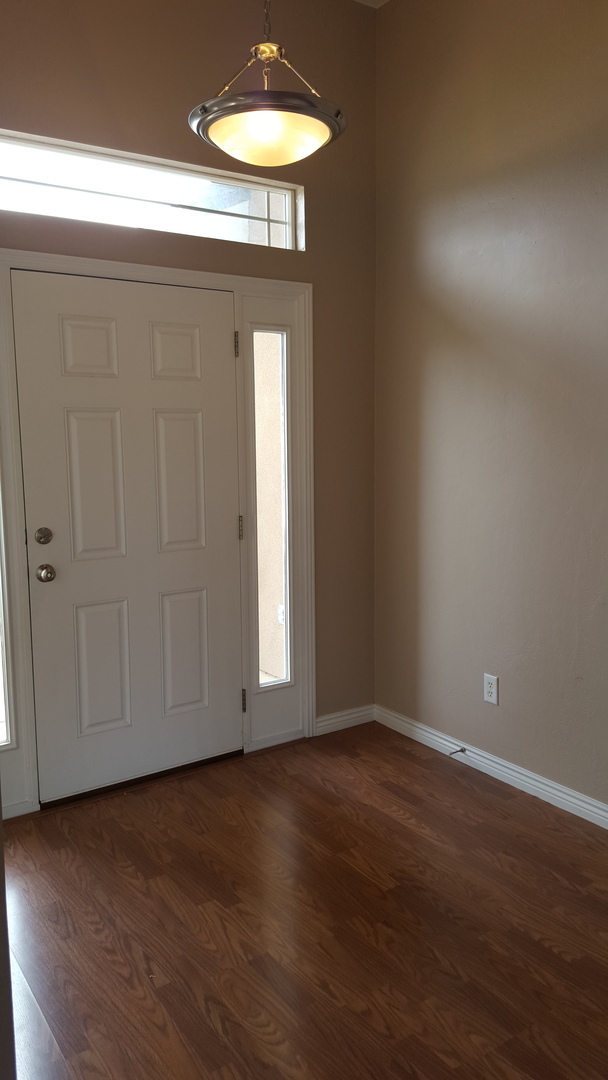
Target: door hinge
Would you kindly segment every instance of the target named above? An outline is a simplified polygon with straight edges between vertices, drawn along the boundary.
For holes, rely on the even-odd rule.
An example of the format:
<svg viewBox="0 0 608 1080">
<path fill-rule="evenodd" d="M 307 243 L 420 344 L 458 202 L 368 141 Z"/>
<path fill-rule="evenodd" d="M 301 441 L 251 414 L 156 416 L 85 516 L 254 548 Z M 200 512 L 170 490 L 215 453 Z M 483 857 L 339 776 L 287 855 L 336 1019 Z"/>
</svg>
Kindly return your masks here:
<svg viewBox="0 0 608 1080">
<path fill-rule="evenodd" d="M 240 353 L 239 342 L 239 331 L 234 331 L 234 351 L 235 357 L 239 357 Z"/>
<path fill-rule="evenodd" d="M 247 708 L 247 694 L 246 689 L 242 689 L 242 712 L 246 714 Z"/>
<path fill-rule="evenodd" d="M 239 514 L 239 540 L 242 540 L 244 535 L 243 516 Z"/>
</svg>

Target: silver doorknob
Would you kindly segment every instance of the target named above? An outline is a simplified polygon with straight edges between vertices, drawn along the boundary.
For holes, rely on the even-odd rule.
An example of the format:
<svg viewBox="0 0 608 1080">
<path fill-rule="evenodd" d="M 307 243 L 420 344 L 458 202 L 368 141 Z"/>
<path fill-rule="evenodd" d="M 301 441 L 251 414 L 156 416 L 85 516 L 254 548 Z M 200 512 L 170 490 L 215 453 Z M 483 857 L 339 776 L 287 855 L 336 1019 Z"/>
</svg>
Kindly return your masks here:
<svg viewBox="0 0 608 1080">
<path fill-rule="evenodd" d="M 36 576 L 38 580 L 44 583 L 53 581 L 56 577 L 56 572 L 53 566 L 49 564 L 41 564 L 36 571 Z"/>
</svg>

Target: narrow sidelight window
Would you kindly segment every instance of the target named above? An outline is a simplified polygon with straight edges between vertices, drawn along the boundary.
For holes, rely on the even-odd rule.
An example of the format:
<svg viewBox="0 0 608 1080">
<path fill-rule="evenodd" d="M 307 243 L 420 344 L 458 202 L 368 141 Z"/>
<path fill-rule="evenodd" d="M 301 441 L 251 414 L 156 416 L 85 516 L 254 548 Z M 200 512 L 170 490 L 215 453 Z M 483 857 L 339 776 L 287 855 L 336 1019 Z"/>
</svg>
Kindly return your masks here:
<svg viewBox="0 0 608 1080">
<path fill-rule="evenodd" d="M 288 531 L 288 470 L 286 404 L 286 333 L 282 331 L 254 331 L 254 368 L 257 542 L 258 644 L 259 656 L 259 683 L 260 687 L 290 681 L 290 670 Z"/>
<path fill-rule="evenodd" d="M 3 601 L 2 590 L 0 586 L 0 746 L 9 744 L 10 739 L 10 734 L 8 720 L 7 697 L 6 660 L 4 632 Z"/>
</svg>

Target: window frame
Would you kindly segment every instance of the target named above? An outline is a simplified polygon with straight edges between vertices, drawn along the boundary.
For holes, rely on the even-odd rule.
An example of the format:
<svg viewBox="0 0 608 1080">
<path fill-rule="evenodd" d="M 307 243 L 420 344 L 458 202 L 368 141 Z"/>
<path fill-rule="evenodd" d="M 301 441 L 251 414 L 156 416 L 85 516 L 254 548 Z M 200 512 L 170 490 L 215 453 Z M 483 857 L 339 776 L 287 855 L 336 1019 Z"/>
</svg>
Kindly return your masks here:
<svg viewBox="0 0 608 1080">
<path fill-rule="evenodd" d="M 120 162 L 145 168 L 153 168 L 225 184 L 236 188 L 251 189 L 265 193 L 268 209 L 272 193 L 286 194 L 289 208 L 287 226 L 288 243 L 283 247 L 276 247 L 275 250 L 305 251 L 304 220 L 304 190 L 302 186 L 278 180 L 268 180 L 230 171 L 216 169 L 187 162 L 176 161 L 69 141 L 56 139 L 0 128 L 0 143 L 11 143 L 23 146 L 46 148 L 51 151 L 62 151 L 101 161 Z M 267 221 L 269 242 L 272 220 L 269 209 L 266 219 L 244 214 L 232 214 L 217 210 L 192 207 L 193 211 L 202 210 L 204 214 L 215 215 L 219 218 L 231 216 L 246 221 Z M 254 246 L 275 247 L 269 243 L 261 245 L 251 241 L 224 239 L 223 243 L 246 243 Z M 174 233 L 171 235 L 191 235 L 203 239 L 218 239 L 194 233 Z M 46 186 L 54 190 L 61 190 L 60 185 L 51 183 L 47 185 L 37 182 L 38 186 Z M 129 197 L 101 191 L 92 193 L 122 198 Z M 158 200 L 159 206 L 171 206 L 175 204 Z M 19 181 L 17 177 L 0 177 L 2 179 Z M 74 186 L 73 190 L 91 191 Z M 91 220 L 84 217 L 69 220 Z M 60 215 L 46 215 L 62 219 Z M 142 203 L 155 201 L 142 199 Z M 8 209 L 4 212 L 20 212 Z M 131 227 L 121 225 L 115 227 Z"/>
</svg>

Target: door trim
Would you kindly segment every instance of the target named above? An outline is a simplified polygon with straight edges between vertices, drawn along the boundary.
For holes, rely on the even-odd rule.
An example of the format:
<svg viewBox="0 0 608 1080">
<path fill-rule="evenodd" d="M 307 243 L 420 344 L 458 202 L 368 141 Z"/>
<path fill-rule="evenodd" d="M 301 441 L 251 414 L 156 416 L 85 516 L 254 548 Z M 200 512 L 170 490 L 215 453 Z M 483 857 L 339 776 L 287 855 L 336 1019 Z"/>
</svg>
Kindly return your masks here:
<svg viewBox="0 0 608 1080">
<path fill-rule="evenodd" d="M 126 280 L 233 292 L 236 328 L 242 335 L 242 312 L 244 299 L 288 301 L 293 313 L 294 380 L 291 407 L 296 412 L 299 437 L 296 451 L 298 460 L 296 497 L 299 510 L 293 539 L 298 565 L 300 610 L 296 637 L 302 682 L 300 700 L 301 727 L 288 733 L 268 737 L 251 729 L 249 713 L 244 714 L 244 751 L 312 735 L 315 712 L 313 451 L 312 368 L 312 286 L 307 284 L 48 254 L 0 249 L 0 461 L 3 517 L 0 538 L 1 573 L 5 604 L 5 628 L 9 711 L 14 727 L 12 744 L 0 751 L 5 802 L 4 817 L 13 817 L 39 809 L 34 697 L 24 505 L 10 273 L 14 269 Z M 247 411 L 251 406 L 242 362 L 237 364 L 238 450 L 241 513 L 245 514 L 253 464 L 247 449 Z M 249 628 L 255 583 L 250 570 L 251 556 L 246 533 L 241 552 L 243 687 L 248 690 L 252 643 Z"/>
</svg>

